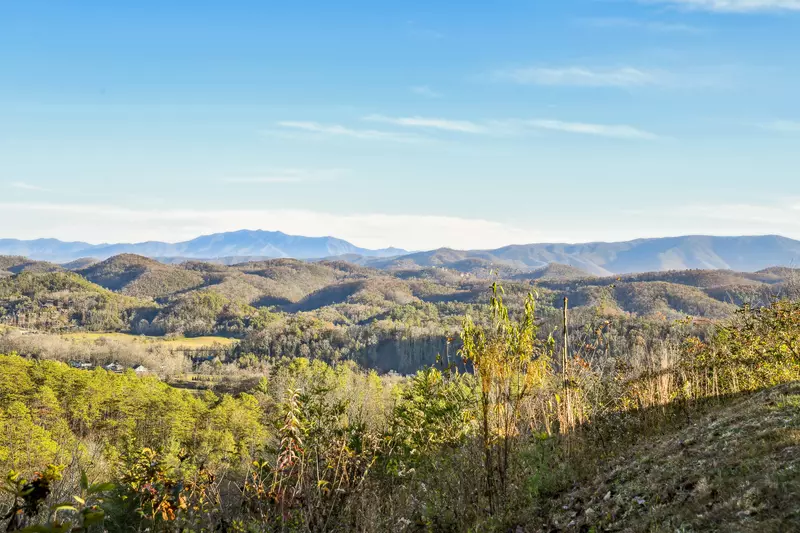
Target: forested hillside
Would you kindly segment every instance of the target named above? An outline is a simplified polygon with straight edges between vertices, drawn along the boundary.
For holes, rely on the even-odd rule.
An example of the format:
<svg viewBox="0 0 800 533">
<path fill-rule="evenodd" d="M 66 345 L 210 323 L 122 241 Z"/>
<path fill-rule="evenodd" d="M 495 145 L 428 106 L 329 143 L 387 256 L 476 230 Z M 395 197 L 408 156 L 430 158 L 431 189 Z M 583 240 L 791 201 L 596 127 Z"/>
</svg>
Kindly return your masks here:
<svg viewBox="0 0 800 533">
<path fill-rule="evenodd" d="M 0 502 L 0 523 L 8 532 L 168 532 L 191 531 L 281 532 L 618 531 L 795 531 L 800 525 L 794 503 L 800 491 L 799 462 L 800 303 L 786 299 L 737 311 L 699 338 L 690 322 L 582 321 L 572 328 L 567 346 L 549 336 L 536 315 L 535 297 L 494 285 L 471 315 L 459 319 L 459 365 L 441 361 L 406 378 L 366 370 L 350 361 L 327 363 L 318 358 L 314 335 L 301 342 L 310 356 L 273 359 L 257 368 L 232 391 L 190 388 L 133 370 L 71 367 L 48 356 L 0 355 L 0 470 L 8 473 Z M 13 278 L 28 294 L 81 288 L 82 293 L 113 294 L 71 274 L 51 274 L 37 285 L 26 272 Z M 401 298 L 389 281 L 371 277 L 341 282 L 350 288 L 336 298 L 346 301 L 364 288 L 385 300 Z M 311 316 L 289 315 L 298 329 Z M 237 365 L 216 361 L 218 372 Z M 368 288 L 377 279 L 381 289 Z"/>
<path fill-rule="evenodd" d="M 484 307 L 486 289 L 491 280 L 510 278 L 503 281 L 508 304 L 518 308 L 527 292 L 534 291 L 542 326 L 551 330 L 557 328 L 563 297 L 567 297 L 575 315 L 583 320 L 606 320 L 622 329 L 632 324 L 665 324 L 688 317 L 712 321 L 724 319 L 742 304 L 760 305 L 797 290 L 797 270 L 780 268 L 751 273 L 701 270 L 673 271 L 597 278 L 570 266 L 554 264 L 528 273 L 487 268 L 466 273 L 446 267 L 381 270 L 340 261 L 304 262 L 288 258 L 227 265 L 194 261 L 168 265 L 142 256 L 123 254 L 98 263 L 71 265 L 71 272 L 58 265 L 13 257 L 2 258 L 3 275 L 0 279 L 0 324 L 56 334 L 70 332 L 119 332 L 152 336 L 219 336 L 242 340 L 229 357 L 248 356 L 247 361 L 309 355 L 330 362 L 348 359 L 382 371 L 414 372 L 445 350 L 447 337 L 458 336 L 461 318 Z"/>
<path fill-rule="evenodd" d="M 796 399 L 795 388 L 784 388 L 750 399 L 750 392 L 800 379 L 800 322 L 798 270 L 782 267 L 747 273 L 724 270 L 685 270 L 599 277 L 560 263 L 525 272 L 467 259 L 458 269 L 443 266 L 374 268 L 342 261 L 261 260 L 230 265 L 197 261 L 170 264 L 124 253 L 105 260 L 62 265 L 9 256 L 0 259 L 0 355 L 0 395 L 0 470 L 10 472 L 0 504 L 7 529 L 56 532 L 67 523 L 76 531 L 185 531 L 520 531 L 690 530 L 716 522 L 732 530 L 753 525 L 776 531 L 797 525 L 797 516 L 781 510 L 790 497 L 769 492 L 774 483 L 797 488 L 797 478 L 780 474 L 783 457 L 792 464 L 798 424 L 788 409 Z M 772 444 L 759 448 L 760 436 L 738 441 L 748 448 L 734 453 L 713 439 L 750 426 Z M 712 457 L 731 467 L 718 477 L 702 463 Z M 739 459 L 761 472 L 757 477 L 735 467 Z M 569 304 L 569 328 L 562 330 L 564 297 Z M 662 465 L 650 449 L 662 450 L 671 461 Z M 676 439 L 699 460 L 681 457 Z M 662 473 L 655 484 L 648 465 Z M 695 418 L 715 431 L 690 424 Z"/>
</svg>

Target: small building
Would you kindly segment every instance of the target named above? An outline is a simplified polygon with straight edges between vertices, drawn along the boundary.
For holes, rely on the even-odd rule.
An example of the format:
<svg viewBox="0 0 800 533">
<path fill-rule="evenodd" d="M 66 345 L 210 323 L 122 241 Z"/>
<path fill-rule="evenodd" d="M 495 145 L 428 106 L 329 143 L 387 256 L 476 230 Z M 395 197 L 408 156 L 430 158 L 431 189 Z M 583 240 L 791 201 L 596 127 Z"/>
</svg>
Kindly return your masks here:
<svg viewBox="0 0 800 533">
<path fill-rule="evenodd" d="M 138 375 L 145 375 L 150 373 L 150 372 L 147 368 L 142 365 L 138 365 L 133 368 L 134 372 Z"/>
<path fill-rule="evenodd" d="M 104 369 L 108 371 L 116 373 L 120 373 L 124 372 L 124 367 L 121 365 L 117 363 L 111 363 L 109 364 L 104 366 Z"/>
</svg>

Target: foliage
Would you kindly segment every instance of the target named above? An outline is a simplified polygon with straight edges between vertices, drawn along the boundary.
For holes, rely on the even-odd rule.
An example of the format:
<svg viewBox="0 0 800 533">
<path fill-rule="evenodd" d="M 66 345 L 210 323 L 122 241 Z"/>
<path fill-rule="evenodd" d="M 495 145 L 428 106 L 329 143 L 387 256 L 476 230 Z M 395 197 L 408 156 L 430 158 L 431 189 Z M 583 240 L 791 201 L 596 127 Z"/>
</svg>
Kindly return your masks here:
<svg viewBox="0 0 800 533">
<path fill-rule="evenodd" d="M 90 484 L 85 472 L 80 473 L 80 495 L 72 495 L 72 501 L 53 504 L 50 509 L 48 519 L 42 524 L 34 525 L 48 497 L 51 493 L 53 484 L 61 479 L 63 467 L 50 464 L 43 472 L 35 472 L 30 482 L 15 471 L 11 471 L 6 478 L 6 486 L 2 488 L 12 496 L 12 506 L 4 518 L 8 520 L 7 531 L 21 531 L 25 533 L 45 533 L 88 532 L 92 526 L 104 524 L 105 512 L 102 506 L 104 502 L 104 494 L 116 488 L 110 483 L 100 483 Z"/>
<path fill-rule="evenodd" d="M 555 318 L 550 307 L 541 319 L 526 284 L 514 284 L 505 291 L 496 283 L 487 306 L 475 305 L 463 323 L 460 351 L 464 361 L 448 368 L 424 368 L 409 378 L 362 369 L 345 350 L 378 350 L 382 343 L 412 342 L 420 329 L 446 338 L 451 331 L 441 327 L 442 307 L 413 301 L 366 325 L 328 322 L 313 314 L 260 314 L 264 326 L 237 345 L 230 360 L 215 360 L 215 372 L 251 372 L 234 394 L 177 389 L 153 376 L 71 368 L 61 362 L 0 355 L 0 469 L 11 472 L 7 495 L 0 498 L 7 529 L 35 526 L 37 531 L 87 530 L 128 531 L 498 531 L 582 527 L 622 524 L 631 530 L 648 524 L 630 522 L 624 516 L 642 516 L 631 484 L 647 478 L 655 456 L 636 447 L 642 439 L 656 439 L 670 431 L 701 431 L 693 421 L 718 405 L 737 400 L 744 393 L 800 379 L 800 303 L 780 299 L 763 308 L 745 308 L 713 330 L 691 319 L 648 321 L 579 308 L 568 334 L 568 356 L 563 369 L 553 363 Z M 735 475 L 718 486 L 721 493 L 735 495 L 735 480 L 746 479 L 765 493 L 751 500 L 784 502 L 750 474 L 736 471 L 734 434 L 722 429 L 708 441 L 727 443 L 718 452 Z M 794 416 L 786 429 L 767 436 L 769 464 L 796 448 Z M 221 312 L 195 315 L 214 321 L 231 302 L 212 291 L 197 291 L 180 300 Z M 617 466 L 593 486 L 612 491 L 611 502 L 583 487 L 606 460 Z M 609 517 L 593 515 L 578 502 L 558 503 L 571 491 L 609 512 Z M 565 424 L 565 389 L 579 418 L 577 425 Z M 659 444 L 677 458 L 683 445 L 668 439 Z M 766 465 L 754 452 L 746 456 L 748 469 Z M 793 396 L 789 405 L 768 419 L 787 422 Z M 690 470 L 683 456 L 674 460 L 685 478 Z M 625 466 L 627 453 L 650 463 Z M 435 361 L 431 342 L 418 349 Z M 705 465 L 714 464 L 714 455 L 700 450 Z M 669 496 L 647 486 L 649 498 Z M 779 478 L 795 487 L 795 473 Z M 757 436 L 745 441 L 756 451 Z M 630 472 L 630 478 L 617 478 L 615 472 Z M 744 419 L 730 427 L 745 428 Z M 573 506 L 584 514 L 570 516 Z M 672 531 L 681 526 L 666 520 Z"/>
<path fill-rule="evenodd" d="M 492 321 L 489 327 L 476 326 L 470 318 L 466 317 L 462 335 L 463 346 L 460 352 L 464 359 L 472 363 L 479 383 L 479 414 L 484 453 L 484 467 L 490 512 L 494 512 L 498 502 L 507 489 L 512 446 L 518 434 L 522 403 L 547 383 L 551 372 L 552 338 L 547 342 L 540 341 L 537 335 L 538 329 L 534 320 L 535 302 L 532 293 L 527 296 L 521 316 L 516 320 L 512 319 L 502 299 L 502 287 L 494 282 L 491 296 Z"/>
<path fill-rule="evenodd" d="M 393 370 L 407 375 L 435 363 L 435 355 L 443 350 L 446 337 L 459 335 L 463 315 L 485 315 L 485 279 L 493 269 L 489 261 L 472 259 L 465 263 L 451 250 L 440 258 L 452 266 L 394 269 L 389 261 L 384 270 L 361 267 L 339 261 L 307 262 L 279 259 L 228 266 L 194 261 L 170 266 L 145 257 L 123 254 L 69 273 L 56 265 L 5 257 L 0 263 L 9 269 L 0 282 L 0 323 L 43 332 L 85 331 L 126 332 L 155 336 L 223 336 L 247 341 L 233 357 L 253 354 L 261 363 L 285 357 L 313 357 L 332 363 L 346 359 L 383 372 Z M 509 266 L 493 271 L 504 278 L 505 303 L 512 312 L 521 312 L 532 283 L 536 286 L 538 317 L 548 323 L 541 331 L 549 331 L 563 297 L 568 297 L 576 314 L 599 314 L 611 319 L 667 325 L 688 315 L 718 321 L 733 314 L 737 305 L 767 306 L 773 297 L 792 294 L 795 269 L 770 269 L 756 273 L 692 270 L 591 278 L 561 264 L 532 272 L 521 272 Z M 259 365 L 246 364 L 251 371 Z"/>
<path fill-rule="evenodd" d="M 392 413 L 391 443 L 394 448 L 394 457 L 389 465 L 392 472 L 401 476 L 417 466 L 441 449 L 447 447 L 454 448 L 464 444 L 477 431 L 475 386 L 473 376 L 469 374 L 457 374 L 449 376 L 434 368 L 428 368 L 417 373 L 403 391 Z"/>
</svg>

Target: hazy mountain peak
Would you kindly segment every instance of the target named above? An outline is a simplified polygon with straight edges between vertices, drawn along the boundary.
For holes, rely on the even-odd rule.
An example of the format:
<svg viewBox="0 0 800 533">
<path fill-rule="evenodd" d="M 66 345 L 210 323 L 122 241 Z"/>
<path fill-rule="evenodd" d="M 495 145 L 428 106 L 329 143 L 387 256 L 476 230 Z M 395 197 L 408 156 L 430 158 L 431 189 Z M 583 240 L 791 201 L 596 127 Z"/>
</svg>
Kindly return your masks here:
<svg viewBox="0 0 800 533">
<path fill-rule="evenodd" d="M 460 250 L 444 247 L 435 250 L 411 253 L 395 248 L 373 250 L 358 247 L 347 241 L 330 236 L 320 237 L 295 236 L 278 231 L 244 230 L 206 235 L 178 243 L 152 241 L 130 244 L 109 244 L 95 245 L 79 242 L 64 242 L 54 239 L 38 239 L 29 241 L 0 239 L 0 255 L 24 256 L 32 259 L 66 262 L 85 257 L 95 257 L 101 260 L 118 254 L 135 254 L 151 258 L 209 259 L 230 258 L 294 258 L 304 260 L 343 257 L 361 264 L 383 268 L 403 269 L 429 267 L 444 267 L 466 272 L 500 268 L 510 271 L 529 272 L 556 262 L 598 276 L 639 272 L 693 269 L 730 269 L 740 271 L 754 271 L 773 266 L 788 266 L 800 264 L 800 241 L 776 235 L 727 237 L 694 235 L 615 242 L 523 244 L 507 246 L 493 250 Z"/>
<path fill-rule="evenodd" d="M 32 240 L 0 239 L 0 255 L 24 256 L 32 259 L 68 262 L 85 257 L 93 257 L 101 260 L 121 254 L 134 254 L 151 258 L 161 258 L 178 257 L 188 259 L 213 259 L 225 257 L 250 257 L 316 259 L 351 254 L 367 257 L 386 257 L 408 253 L 404 250 L 393 248 L 375 250 L 358 247 L 344 240 L 333 237 L 310 237 L 289 235 L 280 231 L 250 230 L 245 229 L 237 231 L 211 234 L 178 243 L 151 241 L 132 243 L 113 243 L 94 245 L 83 242 L 66 242 L 55 239 L 38 239 Z"/>
</svg>

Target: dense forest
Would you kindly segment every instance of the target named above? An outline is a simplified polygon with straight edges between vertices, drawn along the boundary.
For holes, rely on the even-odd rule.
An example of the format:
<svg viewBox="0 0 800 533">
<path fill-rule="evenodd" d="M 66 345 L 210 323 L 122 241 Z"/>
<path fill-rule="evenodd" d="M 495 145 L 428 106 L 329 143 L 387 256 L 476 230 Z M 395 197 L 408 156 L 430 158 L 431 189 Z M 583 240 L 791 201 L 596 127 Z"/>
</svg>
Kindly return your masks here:
<svg viewBox="0 0 800 533">
<path fill-rule="evenodd" d="M 9 531 L 544 531 L 796 530 L 800 525 L 793 501 L 800 493 L 799 391 L 794 383 L 800 376 L 800 306 L 794 269 L 774 269 L 750 274 L 725 271 L 683 271 L 596 278 L 555 265 L 527 277 L 498 281 L 495 273 L 467 274 L 444 269 L 374 270 L 339 262 L 308 263 L 278 260 L 229 266 L 191 262 L 176 267 L 133 256 L 120 256 L 101 262 L 66 267 L 14 258 L 4 259 L 0 293 L 0 463 L 0 472 L 7 473 L 0 499 L 0 524 Z M 570 304 L 566 329 L 564 304 Z"/>
<path fill-rule="evenodd" d="M 149 336 L 217 336 L 241 340 L 223 357 L 242 360 L 244 366 L 285 357 L 311 357 L 331 363 L 348 359 L 370 368 L 408 374 L 434 362 L 436 354 L 447 350 L 447 338 L 457 338 L 463 316 L 485 310 L 487 285 L 505 273 L 479 266 L 474 269 L 427 268 L 378 270 L 338 261 L 307 262 L 283 259 L 246 263 L 230 266 L 192 261 L 173 266 L 140 256 L 120 255 L 101 262 L 81 262 L 65 266 L 13 257 L 0 257 L 0 322 L 20 330 L 55 333 L 76 332 L 121 332 Z M 518 310 L 528 292 L 535 292 L 542 330 L 553 331 L 559 326 L 559 307 L 566 296 L 580 324 L 607 321 L 616 332 L 638 327 L 668 329 L 673 321 L 694 316 L 697 326 L 730 316 L 740 305 L 764 305 L 774 298 L 797 293 L 797 269 L 775 268 L 755 273 L 692 270 L 595 278 L 572 267 L 554 264 L 540 270 L 511 276 L 503 281 L 508 306 Z M 4 347 L 22 352 L 36 349 L 12 332 L 5 336 Z"/>
<path fill-rule="evenodd" d="M 529 529 L 604 530 L 605 525 L 644 531 L 641 503 L 658 497 L 675 512 L 658 514 L 660 522 L 647 522 L 647 530 L 673 531 L 677 526 L 703 528 L 720 519 L 736 522 L 743 516 L 721 506 L 712 513 L 677 512 L 682 496 L 637 495 L 635 501 L 616 501 L 617 509 L 603 516 L 589 509 L 562 522 L 562 510 L 552 505 L 595 473 L 602 461 L 619 461 L 627 447 L 686 425 L 686 421 L 743 394 L 800 378 L 800 306 L 785 299 L 759 309 L 745 308 L 723 323 L 706 342 L 692 336 L 624 356 L 589 359 L 581 348 L 564 353 L 552 337 L 542 338 L 535 317 L 535 302 L 532 295 L 518 312 L 509 311 L 497 286 L 484 317 L 464 318 L 459 355 L 471 372 L 452 367 L 425 368 L 408 379 L 364 370 L 352 362 L 327 363 L 302 357 L 273 362 L 251 389 L 234 394 L 182 390 L 151 376 L 72 368 L 60 362 L 0 356 L 0 467 L 9 472 L 3 502 L 8 531 L 77 531 L 445 531 Z M 800 390 L 770 396 L 783 426 L 773 427 L 759 458 L 798 462 L 796 403 Z M 733 480 L 700 471 L 687 484 L 705 483 L 733 498 L 737 489 Z M 799 480 L 776 471 L 759 474 L 792 490 L 800 489 Z M 770 516 L 784 526 L 800 526 L 796 512 L 788 508 Z M 752 506 L 774 505 L 766 492 L 749 496 Z M 625 493 L 625 479 L 607 485 L 609 494 Z"/>
</svg>

